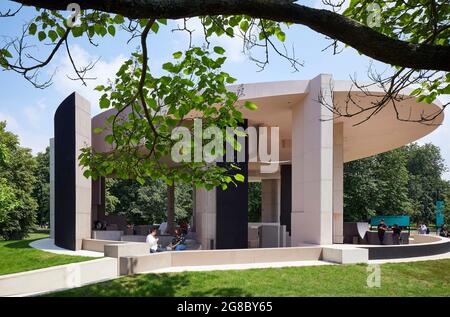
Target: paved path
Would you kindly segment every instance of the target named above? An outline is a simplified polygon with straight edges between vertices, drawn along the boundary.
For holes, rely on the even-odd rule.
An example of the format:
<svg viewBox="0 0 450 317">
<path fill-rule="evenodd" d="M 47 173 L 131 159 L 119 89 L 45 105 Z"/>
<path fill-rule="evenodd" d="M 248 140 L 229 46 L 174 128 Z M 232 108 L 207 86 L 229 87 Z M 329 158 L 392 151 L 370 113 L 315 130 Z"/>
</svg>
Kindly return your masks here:
<svg viewBox="0 0 450 317">
<path fill-rule="evenodd" d="M 57 254 L 66 255 L 77 256 L 98 257 L 102 257 L 105 255 L 101 252 L 98 252 L 83 250 L 74 251 L 65 249 L 59 247 L 54 244 L 54 240 L 49 238 L 44 238 L 46 239 L 42 239 L 34 241 L 29 244 L 32 248 L 38 249 L 43 251 Z"/>
</svg>

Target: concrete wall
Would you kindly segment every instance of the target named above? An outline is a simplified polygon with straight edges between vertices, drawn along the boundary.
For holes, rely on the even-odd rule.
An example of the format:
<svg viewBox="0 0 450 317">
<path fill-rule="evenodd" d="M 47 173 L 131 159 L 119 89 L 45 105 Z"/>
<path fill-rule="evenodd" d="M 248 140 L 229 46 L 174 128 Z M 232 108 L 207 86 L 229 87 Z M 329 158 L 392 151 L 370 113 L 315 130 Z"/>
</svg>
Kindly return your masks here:
<svg viewBox="0 0 450 317">
<path fill-rule="evenodd" d="M 320 75 L 309 82 L 309 91 L 303 102 L 293 106 L 292 117 L 292 204 L 291 227 L 291 242 L 293 247 L 306 244 L 319 244 L 326 245 L 332 243 L 333 175 L 333 124 L 331 112 L 321 104 L 322 100 L 328 104 L 332 104 L 331 90 L 332 82 L 332 75 Z"/>
<path fill-rule="evenodd" d="M 262 207 L 261 216 L 261 222 L 280 222 L 280 179 L 263 179 L 261 182 L 261 209 Z"/>
<path fill-rule="evenodd" d="M 333 141 L 333 243 L 342 244 L 344 239 L 343 232 L 343 219 L 344 207 L 343 203 L 344 191 L 344 163 L 343 159 L 344 151 L 343 145 L 344 141 L 344 126 L 342 122 L 334 124 Z"/>
<path fill-rule="evenodd" d="M 118 260 L 114 258 L 103 258 L 95 260 L 58 266 L 26 272 L 4 275 L 0 276 L 0 296 L 14 296 L 47 292 L 76 287 L 96 282 L 98 282 L 118 277 Z"/>
<path fill-rule="evenodd" d="M 220 265 L 235 264 L 258 263 L 299 261 L 318 260 L 322 257 L 322 247 L 304 247 L 302 248 L 280 248 L 258 249 L 211 250 L 171 252 L 121 258 L 120 263 L 120 274 L 124 275 L 148 272 L 162 268 L 186 266 Z"/>
<path fill-rule="evenodd" d="M 209 249 L 215 245 L 216 235 L 216 189 L 208 191 L 202 188 L 200 189 L 196 189 L 195 201 L 196 217 L 196 226 L 197 238 L 203 249 Z"/>
</svg>

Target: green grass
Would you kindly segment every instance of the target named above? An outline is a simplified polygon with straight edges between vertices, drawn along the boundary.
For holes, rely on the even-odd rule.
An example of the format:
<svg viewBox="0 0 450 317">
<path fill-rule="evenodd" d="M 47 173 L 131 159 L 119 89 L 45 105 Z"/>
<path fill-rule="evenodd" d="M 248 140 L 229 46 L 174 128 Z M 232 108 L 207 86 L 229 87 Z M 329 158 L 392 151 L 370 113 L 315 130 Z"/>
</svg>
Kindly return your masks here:
<svg viewBox="0 0 450 317">
<path fill-rule="evenodd" d="M 30 242 L 48 237 L 48 234 L 40 233 L 34 233 L 24 240 L 16 240 L 8 241 L 0 240 L 0 275 L 20 272 L 43 268 L 59 265 L 89 260 L 93 259 L 91 257 L 71 256 L 54 254 L 31 248 L 29 245 Z"/>
<path fill-rule="evenodd" d="M 368 288 L 366 282 L 368 274 L 366 265 L 351 265 L 266 269 L 258 269 L 235 271 L 189 272 L 179 273 L 136 275 L 51 294 L 48 296 L 450 296 L 450 260 L 437 260 L 433 261 L 387 264 L 381 265 L 381 288 Z"/>
</svg>

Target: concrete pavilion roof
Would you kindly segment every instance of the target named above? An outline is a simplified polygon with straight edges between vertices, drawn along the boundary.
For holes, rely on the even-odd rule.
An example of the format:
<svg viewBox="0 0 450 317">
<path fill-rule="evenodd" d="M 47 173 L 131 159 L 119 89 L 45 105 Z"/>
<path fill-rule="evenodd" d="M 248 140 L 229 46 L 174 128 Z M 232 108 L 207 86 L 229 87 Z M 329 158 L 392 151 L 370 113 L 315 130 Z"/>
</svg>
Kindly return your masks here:
<svg viewBox="0 0 450 317">
<path fill-rule="evenodd" d="M 397 148 L 417 140 L 432 132 L 443 122 L 444 114 L 440 114 L 434 121 L 427 124 L 401 121 L 397 119 L 393 106 L 389 105 L 363 124 L 355 125 L 365 119 L 365 114 L 353 117 L 343 117 L 335 118 L 334 122 L 344 122 L 344 162 L 350 161 L 367 157 Z M 230 86 L 228 90 L 233 91 L 241 90 L 243 94 L 239 101 L 239 106 L 244 116 L 249 122 L 249 126 L 278 126 L 280 130 L 280 161 L 289 161 L 291 157 L 291 150 L 290 146 L 292 125 L 292 108 L 301 103 L 308 94 L 309 80 L 294 80 L 292 81 L 285 81 L 258 83 Z M 367 96 L 355 87 L 351 81 L 333 80 L 333 85 L 335 107 L 342 109 L 346 106 L 346 101 L 350 92 L 353 100 L 361 107 L 365 108 L 381 97 L 373 96 Z M 402 118 L 418 119 L 422 115 L 432 115 L 441 110 L 441 104 L 437 102 L 431 104 L 415 102 L 415 98 L 406 98 L 397 104 L 400 114 Z M 92 128 L 102 127 L 106 118 L 115 113 L 115 109 L 110 109 L 92 118 Z M 108 151 L 112 148 L 104 143 L 104 134 L 93 134 L 93 147 L 98 151 Z M 247 101 L 251 101 L 257 104 L 258 109 L 253 111 L 246 109 L 243 105 Z M 383 91 L 371 88 L 370 94 L 382 96 Z M 349 104 L 349 113 L 356 111 L 356 106 Z M 408 97 L 409 91 L 405 91 L 403 96 Z M 332 117 L 332 112 L 327 119 Z"/>
</svg>

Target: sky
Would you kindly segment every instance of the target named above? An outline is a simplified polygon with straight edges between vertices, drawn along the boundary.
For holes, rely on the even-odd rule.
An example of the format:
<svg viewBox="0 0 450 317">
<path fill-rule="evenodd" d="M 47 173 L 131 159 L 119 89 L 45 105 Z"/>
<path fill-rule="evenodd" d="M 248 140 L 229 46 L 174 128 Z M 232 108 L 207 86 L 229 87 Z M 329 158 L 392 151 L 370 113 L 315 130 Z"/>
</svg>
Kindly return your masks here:
<svg viewBox="0 0 450 317">
<path fill-rule="evenodd" d="M 19 135 L 22 145 L 32 149 L 33 153 L 41 152 L 48 146 L 49 140 L 53 135 L 53 118 L 56 108 L 65 97 L 74 91 L 78 92 L 90 101 L 92 115 L 99 113 L 98 101 L 100 94 L 93 89 L 98 85 L 107 83 L 108 79 L 112 78 L 122 63 L 140 44 L 135 40 L 127 44 L 128 36 L 119 31 L 115 37 L 107 36 L 98 40 L 98 46 L 91 45 L 86 38 L 71 38 L 69 42 L 72 56 L 79 66 L 87 65 L 91 61 L 99 60 L 88 76 L 96 79 L 87 82 L 88 86 L 84 86 L 79 82 L 68 78 L 73 72 L 66 52 L 62 49 L 42 73 L 42 80 L 53 74 L 53 84 L 45 89 L 37 89 L 16 73 L 8 71 L 0 71 L 0 121 L 7 121 L 7 129 Z M 262 71 L 242 51 L 242 40 L 238 38 L 232 39 L 223 37 L 213 40 L 212 45 L 219 45 L 225 48 L 227 59 L 224 70 L 237 79 L 239 83 L 251 83 L 273 81 L 311 79 L 321 73 L 332 74 L 335 80 L 349 80 L 351 76 L 361 80 L 367 80 L 367 72 L 370 65 L 380 71 L 390 69 L 387 65 L 374 61 L 350 48 L 345 48 L 343 52 L 335 56 L 331 50 L 324 50 L 331 42 L 322 35 L 302 26 L 293 26 L 286 31 L 286 45 L 289 50 L 294 49 L 296 57 L 304 64 L 296 73 L 287 61 L 275 54 L 271 54 L 269 65 Z M 157 35 L 150 35 L 148 43 L 151 71 L 157 75 L 162 75 L 161 65 L 170 60 L 173 53 L 188 48 L 189 38 L 186 32 L 171 31 L 182 23 L 172 20 L 167 27 L 161 28 Z M 444 120 L 444 124 L 418 142 L 422 144 L 430 142 L 440 147 L 448 167 L 450 164 L 450 120 Z M 26 8 L 20 15 L 12 18 L 1 18 L 0 23 L 0 33 L 2 43 L 6 36 L 17 36 L 20 32 L 23 24 L 30 21 L 35 13 L 34 9 Z M 195 29 L 193 40 L 196 45 L 203 45 L 202 31 L 197 21 L 193 20 L 188 27 Z M 33 55 L 44 56 L 52 47 L 40 44 L 33 48 Z M 0 11 L 18 6 L 10 1 L 1 1 Z M 306 0 L 303 4 L 316 7 L 321 6 L 321 0 Z M 441 98 L 442 103 L 450 101 L 450 94 Z M 450 171 L 443 176 L 450 181 Z"/>
</svg>

